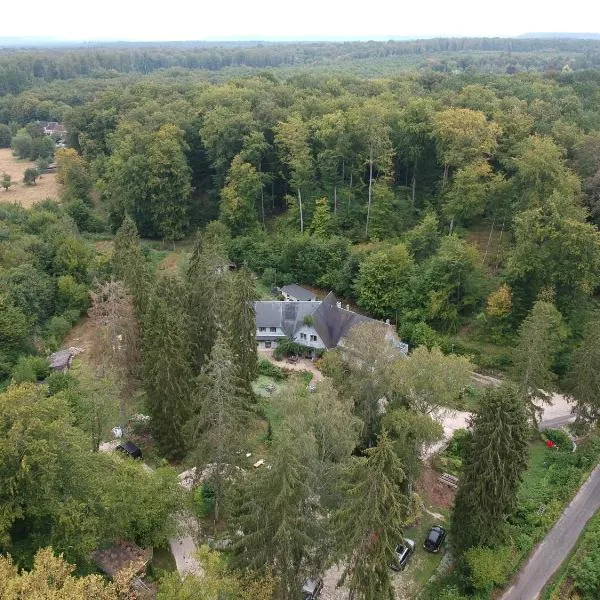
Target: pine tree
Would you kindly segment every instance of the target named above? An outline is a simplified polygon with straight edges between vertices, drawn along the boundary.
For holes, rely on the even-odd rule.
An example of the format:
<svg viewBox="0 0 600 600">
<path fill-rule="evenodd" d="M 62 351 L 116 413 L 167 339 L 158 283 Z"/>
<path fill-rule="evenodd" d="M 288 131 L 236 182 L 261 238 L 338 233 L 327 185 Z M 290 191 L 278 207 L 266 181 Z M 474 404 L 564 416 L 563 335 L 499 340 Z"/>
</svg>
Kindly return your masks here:
<svg viewBox="0 0 600 600">
<path fill-rule="evenodd" d="M 327 197 L 322 197 L 324 198 L 317 199 L 315 203 L 315 209 L 311 223 L 311 232 L 315 235 L 323 237 L 327 237 L 331 232 L 332 220 Z"/>
<path fill-rule="evenodd" d="M 188 425 L 191 441 L 197 452 L 198 470 L 203 470 L 209 463 L 208 478 L 215 494 L 215 521 L 219 520 L 220 509 L 227 481 L 233 467 L 239 459 L 239 450 L 243 446 L 245 430 L 249 415 L 246 405 L 247 394 L 240 376 L 238 364 L 223 335 L 218 333 L 209 360 L 205 366 L 194 395 L 194 406 L 195 412 Z"/>
<path fill-rule="evenodd" d="M 518 489 L 527 463 L 528 415 L 517 387 L 513 384 L 505 384 L 500 387 L 487 389 L 479 409 L 473 419 L 473 427 L 463 463 L 463 474 L 456 499 L 452 522 L 453 545 L 460 555 L 470 547 L 502 543 L 505 521 L 513 512 L 516 506 Z"/>
<path fill-rule="evenodd" d="M 142 341 L 142 372 L 148 410 L 152 419 L 151 424 L 153 434 L 163 454 L 171 458 L 181 457 L 185 451 L 184 426 L 189 417 L 190 391 L 191 374 L 189 364 L 189 356 L 187 335 L 188 327 L 184 309 L 184 293 L 182 284 L 174 277 L 162 277 L 157 282 L 148 304 L 148 308 L 144 321 Z"/>
<path fill-rule="evenodd" d="M 256 321 L 254 303 L 256 292 L 252 276 L 248 269 L 242 268 L 230 278 L 229 287 L 229 294 L 226 318 L 223 319 L 226 333 L 239 373 L 248 397 L 253 397 L 251 383 L 258 375 L 258 359 L 256 337 Z"/>
<path fill-rule="evenodd" d="M 223 254 L 223 250 L 216 241 L 199 236 L 192 253 L 186 275 L 186 309 L 189 316 L 189 328 L 188 332 L 190 349 L 191 370 L 194 376 L 199 374 L 202 367 L 209 357 L 226 308 L 227 283 L 230 276 L 225 265 L 229 262 Z"/>
<path fill-rule="evenodd" d="M 292 435 L 284 432 L 275 439 L 273 462 L 269 468 L 251 474 L 242 482 L 235 506 L 234 523 L 244 534 L 235 547 L 235 562 L 239 565 L 258 570 L 273 568 L 279 579 L 279 597 L 288 600 L 297 599 L 302 580 L 316 571 L 319 558 L 315 550 L 319 548 L 325 535 L 324 520 L 319 518 L 317 500 L 313 490 L 313 478 L 311 466 L 315 456 L 315 438 L 307 433 Z"/>
<path fill-rule="evenodd" d="M 376 446 L 365 451 L 365 457 L 354 458 L 347 470 L 347 490 L 341 506 L 334 516 L 334 521 L 339 547 L 347 556 L 347 565 L 341 580 L 346 582 L 352 595 L 365 600 L 382 600 L 386 598 L 393 600 L 394 595 L 390 573 L 390 564 L 394 561 L 394 549 L 403 539 L 402 532 L 407 510 L 407 501 L 401 490 L 405 476 L 401 462 L 394 451 L 394 443 L 383 429 Z"/>
<path fill-rule="evenodd" d="M 133 298 L 137 319 L 141 320 L 146 308 L 149 289 L 149 275 L 145 260 L 142 254 L 139 235 L 134 221 L 127 214 L 115 236 L 112 263 L 115 277 L 124 282 Z"/>
<path fill-rule="evenodd" d="M 535 404 L 536 400 L 548 402 L 550 393 L 555 387 L 556 375 L 551 371 L 554 359 L 560 349 L 562 342 L 566 335 L 561 314 L 553 304 L 544 300 L 539 300 L 534 305 L 529 314 L 520 327 L 518 343 L 515 352 L 513 364 L 521 395 L 526 398 L 531 416 L 535 423 L 541 409 Z"/>
</svg>

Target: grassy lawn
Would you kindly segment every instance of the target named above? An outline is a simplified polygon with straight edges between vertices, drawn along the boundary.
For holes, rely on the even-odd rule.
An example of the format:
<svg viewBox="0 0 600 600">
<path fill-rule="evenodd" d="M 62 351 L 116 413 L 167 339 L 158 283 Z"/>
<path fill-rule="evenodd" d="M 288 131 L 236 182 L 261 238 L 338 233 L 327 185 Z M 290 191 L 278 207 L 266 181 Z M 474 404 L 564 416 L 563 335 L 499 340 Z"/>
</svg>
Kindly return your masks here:
<svg viewBox="0 0 600 600">
<path fill-rule="evenodd" d="M 529 445 L 529 452 L 528 465 L 519 493 L 520 500 L 526 500 L 534 496 L 536 492 L 544 482 L 547 472 L 547 462 L 549 450 L 541 440 L 536 440 Z"/>
</svg>

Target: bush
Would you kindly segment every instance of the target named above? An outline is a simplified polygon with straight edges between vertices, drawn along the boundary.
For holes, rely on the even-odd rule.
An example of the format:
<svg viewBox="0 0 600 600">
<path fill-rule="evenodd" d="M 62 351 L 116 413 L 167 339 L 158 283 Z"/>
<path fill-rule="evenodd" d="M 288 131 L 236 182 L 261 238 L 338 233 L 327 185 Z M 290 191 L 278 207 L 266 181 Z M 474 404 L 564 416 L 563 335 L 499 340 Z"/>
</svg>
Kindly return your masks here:
<svg viewBox="0 0 600 600">
<path fill-rule="evenodd" d="M 478 591 L 490 591 L 496 586 L 502 586 L 507 580 L 508 576 L 513 568 L 515 560 L 511 548 L 504 546 L 496 548 L 488 548 L 478 547 L 469 549 L 465 554 L 465 560 L 469 570 L 469 580 L 474 589 Z"/>
<path fill-rule="evenodd" d="M 194 492 L 194 504 L 196 513 L 199 518 L 204 518 L 212 514 L 215 505 L 214 492 L 210 486 L 206 484 L 197 487 Z"/>
<path fill-rule="evenodd" d="M 470 432 L 466 429 L 456 429 L 454 432 L 444 453 L 450 456 L 461 460 L 464 458 L 468 442 L 471 436 Z"/>
<path fill-rule="evenodd" d="M 564 430 L 548 428 L 544 429 L 542 433 L 545 439 L 552 441 L 556 445 L 559 450 L 572 451 L 573 445 L 572 441 L 568 434 Z"/>
<path fill-rule="evenodd" d="M 50 319 L 46 325 L 46 332 L 48 337 L 53 338 L 57 340 L 62 340 L 69 331 L 72 325 L 70 320 L 63 315 L 55 315 Z"/>
<path fill-rule="evenodd" d="M 50 373 L 50 367 L 48 362 L 45 358 L 36 356 L 21 356 L 12 370 L 12 377 L 16 383 L 31 382 L 39 381 L 45 379 Z"/>
<path fill-rule="evenodd" d="M 72 388 L 76 381 L 74 377 L 68 373 L 56 371 L 49 375 L 46 381 L 48 388 L 48 392 L 50 396 L 55 395 L 62 391 Z"/>
<path fill-rule="evenodd" d="M 277 381 L 281 381 L 287 379 L 287 374 L 283 370 L 266 359 L 259 359 L 259 374 L 265 376 L 269 377 Z"/>
</svg>

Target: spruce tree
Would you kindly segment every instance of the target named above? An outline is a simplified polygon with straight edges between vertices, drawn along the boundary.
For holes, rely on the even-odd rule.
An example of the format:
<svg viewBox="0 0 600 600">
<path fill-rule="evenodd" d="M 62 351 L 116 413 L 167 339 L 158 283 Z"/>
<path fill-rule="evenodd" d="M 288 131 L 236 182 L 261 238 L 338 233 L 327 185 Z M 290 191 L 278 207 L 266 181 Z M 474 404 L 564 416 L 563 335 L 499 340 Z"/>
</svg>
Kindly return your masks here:
<svg viewBox="0 0 600 600">
<path fill-rule="evenodd" d="M 240 377 L 238 365 L 223 335 L 218 334 L 208 362 L 205 366 L 194 394 L 194 413 L 188 425 L 191 441 L 197 452 L 197 468 L 202 471 L 210 464 L 207 475 L 215 494 L 215 520 L 219 521 L 219 515 L 227 480 L 232 476 L 232 469 L 239 460 L 239 452 L 245 442 L 245 429 L 249 416 L 246 404 L 247 395 Z"/>
<path fill-rule="evenodd" d="M 325 521 L 319 513 L 318 499 L 313 490 L 314 477 L 311 466 L 315 458 L 315 441 L 313 436 L 306 432 L 292 435 L 288 432 L 280 432 L 275 441 L 271 467 L 247 475 L 240 483 L 236 499 L 233 522 L 244 534 L 234 548 L 236 565 L 256 570 L 273 569 L 277 574 L 279 582 L 279 596 L 285 600 L 296 600 L 303 579 L 317 572 L 320 555 L 317 551 L 322 544 L 325 534 Z"/>
<path fill-rule="evenodd" d="M 162 277 L 157 282 L 148 304 L 148 308 L 144 321 L 142 340 L 142 372 L 147 405 L 151 418 L 151 428 L 162 454 L 170 458 L 179 458 L 184 454 L 186 447 L 183 428 L 189 418 L 190 390 L 192 378 L 189 366 L 189 357 L 187 336 L 188 326 L 183 304 L 184 300 L 183 287 L 178 279 L 171 277 Z"/>
<path fill-rule="evenodd" d="M 536 422 L 541 409 L 535 404 L 536 400 L 544 402 L 549 402 L 549 394 L 556 386 L 556 375 L 551 371 L 554 359 L 561 348 L 561 344 L 566 335 L 561 314 L 553 304 L 544 300 L 539 300 L 534 305 L 529 314 L 520 327 L 518 343 L 514 355 L 514 371 L 522 396 L 526 399 L 532 419 Z"/>
<path fill-rule="evenodd" d="M 390 565 L 394 560 L 394 550 L 403 538 L 403 528 L 407 513 L 407 502 L 402 490 L 405 474 L 400 460 L 394 451 L 394 443 L 383 429 L 375 447 L 367 449 L 364 457 L 354 458 L 346 471 L 346 493 L 341 506 L 333 517 L 338 546 L 345 555 L 348 563 L 341 579 L 350 590 L 352 596 L 367 600 L 382 600 L 386 598 L 393 600 L 394 594 L 390 573 Z"/>
<path fill-rule="evenodd" d="M 239 374 L 242 381 L 248 397 L 253 397 L 251 383 L 258 375 L 258 358 L 256 336 L 256 319 L 254 305 L 256 294 L 255 287 L 249 269 L 243 268 L 230 278 L 227 311 L 223 323 Z"/>
<path fill-rule="evenodd" d="M 517 387 L 507 383 L 498 388 L 490 388 L 486 390 L 479 409 L 473 418 L 473 425 L 465 453 L 462 476 L 456 499 L 452 522 L 452 534 L 453 546 L 460 555 L 471 547 L 493 545 L 502 542 L 506 520 L 513 513 L 516 506 L 518 489 L 526 466 L 529 428 L 527 410 Z"/>
<path fill-rule="evenodd" d="M 140 240 L 135 222 L 127 214 L 115 236 L 112 263 L 115 277 L 124 282 L 133 298 L 136 316 L 140 321 L 145 312 L 149 290 L 149 275 L 145 260 L 141 250 Z"/>
<path fill-rule="evenodd" d="M 198 375 L 210 355 L 218 330 L 222 326 L 223 314 L 226 310 L 227 283 L 230 275 L 226 267 L 228 261 L 224 255 L 222 247 L 215 241 L 199 236 L 192 253 L 186 275 L 186 308 L 189 318 L 189 337 L 191 368 L 194 376 Z"/>
</svg>

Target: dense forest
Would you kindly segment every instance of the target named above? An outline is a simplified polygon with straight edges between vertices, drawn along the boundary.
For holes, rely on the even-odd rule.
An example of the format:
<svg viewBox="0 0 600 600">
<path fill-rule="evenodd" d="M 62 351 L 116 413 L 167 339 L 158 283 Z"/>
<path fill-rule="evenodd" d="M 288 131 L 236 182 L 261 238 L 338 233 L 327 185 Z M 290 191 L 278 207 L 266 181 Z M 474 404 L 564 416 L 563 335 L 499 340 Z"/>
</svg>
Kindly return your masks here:
<svg viewBox="0 0 600 600">
<path fill-rule="evenodd" d="M 113 46 L 42 51 L 14 50 L 0 52 L 0 148 L 12 148 L 16 158 L 38 161 L 31 183 L 55 161 L 62 196 L 25 208 L 13 203 L 10 178 L 0 198 L 0 553 L 0 596 L 3 572 L 17 591 L 28 584 L 10 561 L 35 573 L 56 569 L 78 600 L 94 586 L 107 598 L 131 598 L 130 578 L 108 584 L 92 575 L 91 552 L 122 537 L 160 549 L 177 530 L 175 515 L 189 510 L 229 544 L 226 554 L 202 549 L 203 577 L 179 578 L 155 572 L 159 598 L 297 598 L 304 578 L 341 563 L 341 581 L 358 599 L 394 598 L 398 590 L 390 568 L 396 543 L 417 521 L 421 450 L 443 436 L 436 417 L 444 407 L 474 410 L 472 429 L 449 448 L 462 476 L 450 528 L 456 569 L 426 592 L 432 598 L 488 597 L 494 585 L 502 586 L 553 521 L 536 516 L 540 501 L 520 497 L 541 405 L 557 389 L 574 395 L 578 430 L 588 436 L 576 458 L 565 452 L 549 459 L 547 489 L 538 484 L 534 493 L 567 497 L 600 453 L 594 428 L 598 417 L 600 225 L 600 42 L 565 39 L 440 39 L 408 42 Z M 302 283 L 323 294 L 331 291 L 366 315 L 391 323 L 412 351 L 408 359 L 391 354 L 383 322 L 354 328 L 344 351 L 329 351 L 318 362 L 325 379 L 312 394 L 302 379 L 257 356 L 253 300 L 272 297 L 275 286 Z M 114 426 L 141 412 L 150 423 L 133 427 L 154 452 L 153 472 L 98 451 Z M 98 329 L 94 351 L 69 373 L 51 373 L 47 361 L 82 315 Z M 189 499 L 177 485 L 174 468 L 194 467 L 205 479 Z M 245 451 L 256 442 L 271 467 L 240 477 Z M 498 389 L 474 390 L 469 379 L 474 368 L 508 380 Z M 39 125 L 50 120 L 65 124 L 66 136 L 55 148 Z M 167 255 L 182 259 L 166 275 L 158 265 Z M 266 378 L 278 392 L 266 397 L 256 386 Z M 77 567 L 76 573 L 47 551 L 48 546 Z"/>
</svg>

